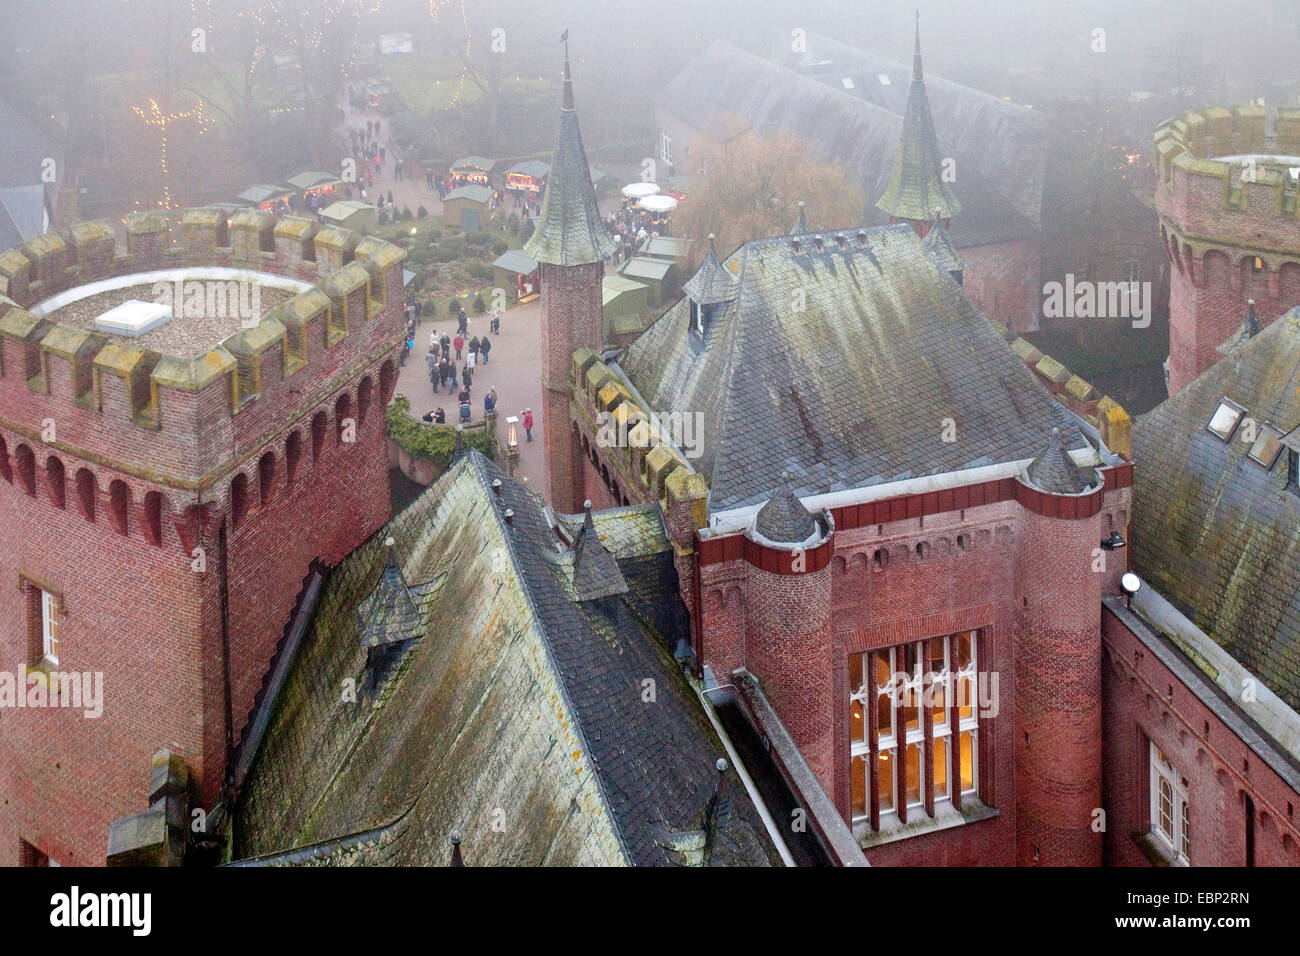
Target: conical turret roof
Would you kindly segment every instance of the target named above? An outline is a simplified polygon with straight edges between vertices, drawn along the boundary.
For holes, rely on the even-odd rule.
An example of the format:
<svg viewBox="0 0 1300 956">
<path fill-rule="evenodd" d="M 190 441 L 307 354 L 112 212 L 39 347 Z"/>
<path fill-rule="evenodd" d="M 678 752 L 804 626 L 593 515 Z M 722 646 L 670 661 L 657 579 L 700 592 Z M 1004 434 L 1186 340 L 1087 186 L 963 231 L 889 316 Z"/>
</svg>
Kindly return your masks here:
<svg viewBox="0 0 1300 956">
<path fill-rule="evenodd" d="M 794 493 L 789 481 L 789 475 L 785 473 L 780 484 L 771 497 L 758 512 L 755 523 L 755 531 L 770 541 L 784 543 L 797 543 L 807 540 L 818 529 L 815 519 Z"/>
<path fill-rule="evenodd" d="M 1061 440 L 1059 429 L 1053 428 L 1051 440 L 1027 468 L 1027 478 L 1032 485 L 1042 491 L 1054 494 L 1078 494 L 1094 486 L 1096 479 L 1095 473 L 1090 469 L 1081 468 L 1076 464 Z"/>
<path fill-rule="evenodd" d="M 949 220 L 960 211 L 960 204 L 940 175 L 942 160 L 925 87 L 920 48 L 918 15 L 912 78 L 906 109 L 903 119 L 901 141 L 895 156 L 891 179 L 884 193 L 877 203 L 877 207 L 896 219 L 919 221 L 929 220 L 937 211 L 941 218 Z"/>
<path fill-rule="evenodd" d="M 734 300 L 738 293 L 738 280 L 720 261 L 715 249 L 715 238 L 711 233 L 707 253 L 698 270 L 682 287 L 682 291 L 701 305 L 710 305 Z"/>
<path fill-rule="evenodd" d="M 566 34 L 563 95 L 558 134 L 540 214 L 539 226 L 524 248 L 527 255 L 541 263 L 568 266 L 601 262 L 614 251 L 615 245 L 606 233 L 600 215 L 579 127 L 574 101 Z"/>
</svg>

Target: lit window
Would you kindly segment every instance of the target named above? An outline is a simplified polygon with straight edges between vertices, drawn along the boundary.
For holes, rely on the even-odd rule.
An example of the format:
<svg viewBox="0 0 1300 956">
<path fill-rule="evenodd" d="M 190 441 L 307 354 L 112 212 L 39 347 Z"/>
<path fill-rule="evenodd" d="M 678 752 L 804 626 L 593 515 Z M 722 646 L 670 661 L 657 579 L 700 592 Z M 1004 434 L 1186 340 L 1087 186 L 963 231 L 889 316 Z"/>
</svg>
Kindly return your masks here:
<svg viewBox="0 0 1300 956">
<path fill-rule="evenodd" d="M 42 622 L 42 646 L 43 658 L 56 665 L 59 663 L 60 624 L 58 614 L 58 600 L 56 596 L 42 589 L 41 594 Z"/>
<path fill-rule="evenodd" d="M 1267 469 L 1271 469 L 1283 449 L 1281 432 L 1272 426 L 1266 424 L 1261 426 L 1259 433 L 1249 453 L 1249 457 Z"/>
<path fill-rule="evenodd" d="M 843 88 L 846 90 L 851 90 L 855 88 L 854 82 L 851 77 L 844 76 L 841 81 Z"/>
<path fill-rule="evenodd" d="M 1188 800 L 1188 783 L 1173 767 L 1153 741 L 1150 745 L 1150 800 L 1151 832 L 1164 849 L 1170 854 L 1176 864 L 1188 866 L 1190 857 L 1190 830 Z"/>
<path fill-rule="evenodd" d="M 1207 426 L 1210 431 L 1226 442 L 1230 440 L 1244 414 L 1245 409 L 1225 397 L 1220 403 Z"/>
<path fill-rule="evenodd" d="M 661 134 L 661 157 L 662 161 L 671 165 L 673 161 L 672 145 L 672 141 L 666 132 Z"/>
<path fill-rule="evenodd" d="M 856 655 L 849 659 L 850 793 L 853 819 L 858 823 L 877 824 L 882 832 L 925 818 L 929 808 L 957 804 L 963 794 L 978 798 L 978 709 L 976 705 L 977 634 L 973 630 Z"/>
</svg>

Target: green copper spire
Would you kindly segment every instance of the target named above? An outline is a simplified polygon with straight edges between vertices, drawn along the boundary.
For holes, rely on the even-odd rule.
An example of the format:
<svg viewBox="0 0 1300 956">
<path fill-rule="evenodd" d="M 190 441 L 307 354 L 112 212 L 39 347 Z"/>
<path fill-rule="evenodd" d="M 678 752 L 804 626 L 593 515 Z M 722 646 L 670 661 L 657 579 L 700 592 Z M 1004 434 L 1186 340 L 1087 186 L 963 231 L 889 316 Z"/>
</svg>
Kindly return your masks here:
<svg viewBox="0 0 1300 956">
<path fill-rule="evenodd" d="M 615 249 L 614 243 L 605 232 L 600 216 L 581 137 L 574 101 L 566 32 L 563 37 L 565 44 L 563 94 L 557 143 L 553 156 L 537 229 L 524 248 L 526 254 L 541 263 L 568 266 L 601 262 Z"/>
<path fill-rule="evenodd" d="M 895 157 L 890 183 L 876 205 L 895 219 L 928 222 L 937 215 L 947 222 L 960 211 L 960 204 L 941 177 L 942 161 L 925 88 L 920 47 L 918 14 L 914 52 L 912 80 L 902 127 L 902 137 Z"/>
</svg>

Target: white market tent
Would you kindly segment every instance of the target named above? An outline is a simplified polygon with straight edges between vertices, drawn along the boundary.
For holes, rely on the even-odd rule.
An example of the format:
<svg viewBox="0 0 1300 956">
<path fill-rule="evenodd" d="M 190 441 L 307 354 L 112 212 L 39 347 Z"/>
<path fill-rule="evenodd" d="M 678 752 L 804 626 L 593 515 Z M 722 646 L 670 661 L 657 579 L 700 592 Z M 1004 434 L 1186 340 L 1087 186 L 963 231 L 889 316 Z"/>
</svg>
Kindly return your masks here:
<svg viewBox="0 0 1300 956">
<path fill-rule="evenodd" d="M 656 183 L 642 182 L 634 182 L 623 187 L 622 194 L 626 198 L 639 200 L 660 193 L 660 188 Z"/>
</svg>

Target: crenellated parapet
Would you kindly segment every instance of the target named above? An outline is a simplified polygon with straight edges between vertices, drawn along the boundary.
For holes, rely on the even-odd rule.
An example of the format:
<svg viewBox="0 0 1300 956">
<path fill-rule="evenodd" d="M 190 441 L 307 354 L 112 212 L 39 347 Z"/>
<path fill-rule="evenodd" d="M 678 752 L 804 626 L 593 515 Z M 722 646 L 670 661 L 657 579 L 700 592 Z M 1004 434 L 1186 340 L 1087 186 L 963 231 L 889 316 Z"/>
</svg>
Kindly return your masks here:
<svg viewBox="0 0 1300 956">
<path fill-rule="evenodd" d="M 53 422 L 60 446 L 85 458 L 180 485 L 199 485 L 338 390 L 343 382 L 373 371 L 399 347 L 403 336 L 402 250 L 385 241 L 337 229 L 319 229 L 313 221 L 245 209 L 228 219 L 220 209 L 184 210 L 175 229 L 157 212 L 128 215 L 124 250 L 110 221 L 83 222 L 0 253 L 0 426 L 35 439 Z M 191 336 L 182 336 L 177 350 L 150 348 L 137 339 L 58 321 L 59 310 L 76 300 L 79 287 L 122 279 L 118 287 L 194 281 L 233 286 L 236 281 L 279 289 L 279 300 L 197 351 Z M 236 272 L 206 272 L 197 280 L 186 279 L 186 271 L 215 269 Z M 163 329 L 180 328 L 187 319 L 177 312 Z"/>
</svg>

